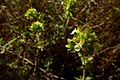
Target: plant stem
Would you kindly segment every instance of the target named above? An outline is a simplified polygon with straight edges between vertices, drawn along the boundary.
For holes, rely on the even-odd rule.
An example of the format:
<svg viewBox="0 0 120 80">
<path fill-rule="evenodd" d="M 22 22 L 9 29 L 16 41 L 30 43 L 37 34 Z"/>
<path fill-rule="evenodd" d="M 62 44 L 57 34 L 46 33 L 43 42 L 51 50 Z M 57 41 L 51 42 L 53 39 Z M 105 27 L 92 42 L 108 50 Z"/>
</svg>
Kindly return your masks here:
<svg viewBox="0 0 120 80">
<path fill-rule="evenodd" d="M 85 69 L 83 69 L 83 75 L 82 80 L 85 80 Z"/>
<path fill-rule="evenodd" d="M 82 80 L 85 80 L 85 76 L 86 70 L 85 71 L 86 66 L 85 61 L 85 56 L 81 53 L 79 52 L 78 54 L 81 59 L 82 64 L 83 68 L 83 73 Z"/>
</svg>

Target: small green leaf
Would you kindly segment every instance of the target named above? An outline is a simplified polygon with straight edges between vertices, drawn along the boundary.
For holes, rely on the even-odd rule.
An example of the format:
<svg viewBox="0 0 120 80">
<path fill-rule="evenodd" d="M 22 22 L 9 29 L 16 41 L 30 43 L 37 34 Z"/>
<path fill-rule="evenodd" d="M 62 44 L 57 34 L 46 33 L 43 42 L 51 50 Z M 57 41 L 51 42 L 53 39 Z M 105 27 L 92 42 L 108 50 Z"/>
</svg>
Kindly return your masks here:
<svg viewBox="0 0 120 80">
<path fill-rule="evenodd" d="M 66 48 L 70 48 L 70 45 L 65 45 Z"/>
<path fill-rule="evenodd" d="M 88 38 L 88 40 L 86 41 L 91 42 L 92 40 L 92 38 Z"/>
<path fill-rule="evenodd" d="M 68 44 L 71 44 L 72 40 L 68 38 L 67 40 Z"/>
<path fill-rule="evenodd" d="M 25 39 L 20 39 L 19 42 L 21 43 L 25 43 Z"/>
<path fill-rule="evenodd" d="M 92 61 L 93 59 L 93 57 L 89 57 L 88 60 L 88 61 Z"/>
</svg>

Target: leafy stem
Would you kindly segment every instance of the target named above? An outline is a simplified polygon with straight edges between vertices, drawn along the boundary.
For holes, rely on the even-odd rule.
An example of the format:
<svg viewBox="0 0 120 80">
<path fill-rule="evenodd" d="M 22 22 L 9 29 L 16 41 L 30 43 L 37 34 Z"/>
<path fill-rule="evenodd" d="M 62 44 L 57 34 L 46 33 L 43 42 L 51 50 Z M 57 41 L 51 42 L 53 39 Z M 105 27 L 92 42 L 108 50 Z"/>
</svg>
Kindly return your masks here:
<svg viewBox="0 0 120 80">
<path fill-rule="evenodd" d="M 86 61 L 84 60 L 86 60 L 84 55 L 80 52 L 78 52 L 78 56 L 80 57 L 82 63 L 83 73 L 82 80 L 85 80 L 86 70 Z"/>
</svg>

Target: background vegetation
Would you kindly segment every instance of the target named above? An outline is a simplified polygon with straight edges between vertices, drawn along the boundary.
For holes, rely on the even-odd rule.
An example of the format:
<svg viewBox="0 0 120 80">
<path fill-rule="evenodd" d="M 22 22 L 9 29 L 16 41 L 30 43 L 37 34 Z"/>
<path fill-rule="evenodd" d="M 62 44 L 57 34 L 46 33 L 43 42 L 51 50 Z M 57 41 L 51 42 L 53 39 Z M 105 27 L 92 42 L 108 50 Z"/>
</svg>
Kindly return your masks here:
<svg viewBox="0 0 120 80">
<path fill-rule="evenodd" d="M 120 80 L 120 67 L 119 63 L 120 51 L 120 30 L 119 26 L 120 22 L 120 0 L 0 0 L 0 79 L 3 80 Z M 86 73 L 84 75 L 84 69 Z"/>
</svg>

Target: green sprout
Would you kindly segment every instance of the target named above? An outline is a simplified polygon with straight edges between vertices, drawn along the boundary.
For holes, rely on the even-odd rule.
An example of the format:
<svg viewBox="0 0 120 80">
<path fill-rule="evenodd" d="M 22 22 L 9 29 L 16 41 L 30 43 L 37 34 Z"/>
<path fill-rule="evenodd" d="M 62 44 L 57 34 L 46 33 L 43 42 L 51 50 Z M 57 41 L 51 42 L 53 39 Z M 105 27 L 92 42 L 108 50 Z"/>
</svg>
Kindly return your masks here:
<svg viewBox="0 0 120 80">
<path fill-rule="evenodd" d="M 66 19 L 70 19 L 68 18 L 72 17 L 72 13 L 70 11 L 70 7 L 74 5 L 76 2 L 76 0 L 64 0 L 65 10 L 64 18 Z"/>
<path fill-rule="evenodd" d="M 36 9 L 34 8 L 30 8 L 32 9 L 28 9 L 27 11 L 24 15 L 27 19 L 31 19 L 30 20 L 38 17 L 38 13 Z"/>
<path fill-rule="evenodd" d="M 69 43 L 65 46 L 67 47 L 69 51 L 75 51 L 79 52 L 82 48 L 86 48 L 92 52 L 94 51 L 91 51 L 91 47 L 94 48 L 94 44 L 96 44 L 97 38 L 96 34 L 94 34 L 96 33 L 91 30 L 86 28 L 87 29 L 82 30 L 79 28 L 76 29 L 74 29 L 72 33 L 73 34 L 74 34 L 73 38 L 72 39 L 68 39 L 67 42 Z M 74 49 L 71 48 L 74 46 Z"/>
<path fill-rule="evenodd" d="M 83 75 L 81 78 L 83 78 L 80 80 L 85 80 L 85 76 L 86 70 L 88 70 L 89 67 L 90 69 L 90 64 L 92 63 L 93 57 L 88 53 L 93 53 L 97 45 L 98 46 L 99 46 L 97 42 L 97 37 L 95 33 L 95 31 L 94 33 L 91 29 L 85 28 L 84 30 L 79 28 L 79 26 L 76 30 L 76 27 L 71 34 L 73 34 L 74 35 L 72 39 L 67 38 L 69 39 L 67 39 L 68 44 L 66 46 L 67 50 L 73 53 L 77 53 L 80 58 L 82 63 Z M 86 56 L 86 54 L 89 54 L 89 56 Z"/>
<path fill-rule="evenodd" d="M 36 21 L 35 23 L 34 21 L 30 27 L 30 30 L 33 31 L 44 31 L 44 27 L 43 23 Z"/>
</svg>

